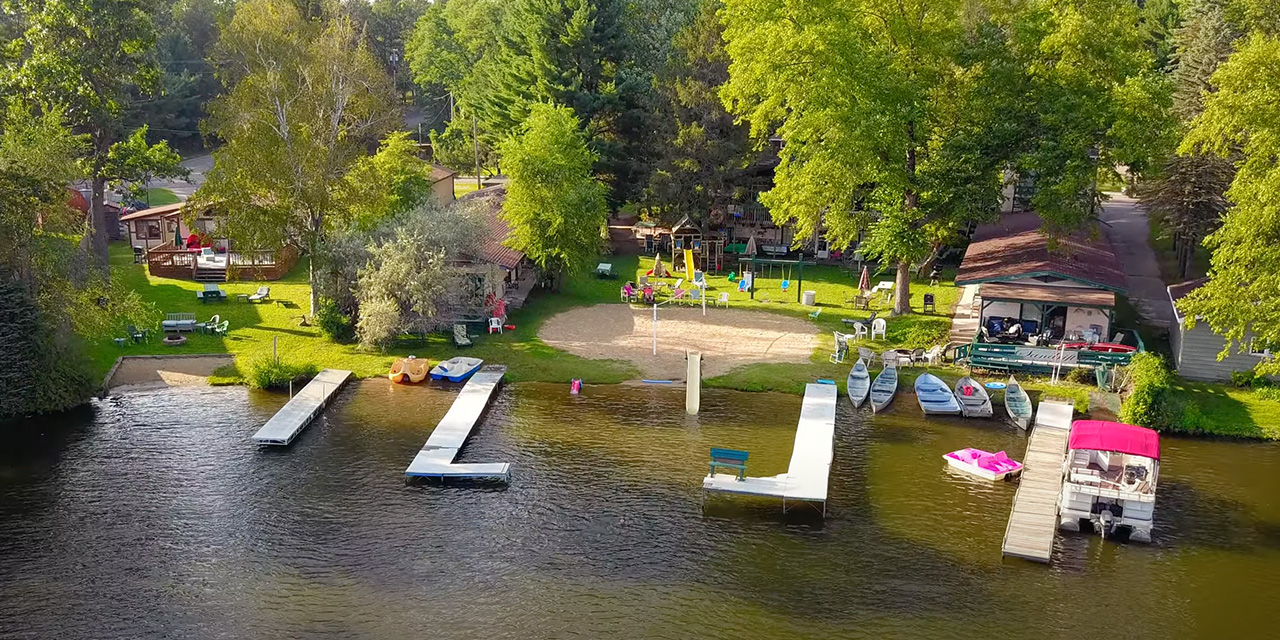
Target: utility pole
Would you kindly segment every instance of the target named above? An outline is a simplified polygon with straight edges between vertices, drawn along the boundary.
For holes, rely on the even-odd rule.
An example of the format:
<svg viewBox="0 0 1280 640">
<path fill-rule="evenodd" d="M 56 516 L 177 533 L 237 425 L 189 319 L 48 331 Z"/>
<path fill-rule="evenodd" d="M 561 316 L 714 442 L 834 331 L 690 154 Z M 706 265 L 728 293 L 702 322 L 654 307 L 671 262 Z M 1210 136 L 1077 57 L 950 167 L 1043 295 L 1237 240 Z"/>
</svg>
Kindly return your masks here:
<svg viewBox="0 0 1280 640">
<path fill-rule="evenodd" d="M 477 117 L 473 111 L 473 137 L 475 168 L 475 174 L 477 190 L 481 189 L 480 162 L 479 157 L 478 134 L 478 130 Z"/>
</svg>

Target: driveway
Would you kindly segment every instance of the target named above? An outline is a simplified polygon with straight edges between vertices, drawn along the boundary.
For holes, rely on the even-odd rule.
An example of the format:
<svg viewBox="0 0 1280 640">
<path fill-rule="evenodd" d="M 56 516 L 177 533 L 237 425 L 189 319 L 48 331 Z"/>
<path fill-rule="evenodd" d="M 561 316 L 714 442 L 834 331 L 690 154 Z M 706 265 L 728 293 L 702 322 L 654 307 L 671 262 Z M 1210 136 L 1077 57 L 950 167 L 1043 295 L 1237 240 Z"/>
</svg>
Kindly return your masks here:
<svg viewBox="0 0 1280 640">
<path fill-rule="evenodd" d="M 1156 257 L 1149 243 L 1149 222 L 1144 207 L 1133 198 L 1117 193 L 1109 193 L 1110 200 L 1103 203 L 1099 219 L 1105 223 L 1103 227 L 1115 250 L 1119 261 L 1128 281 L 1128 298 L 1134 303 L 1143 319 L 1152 324 L 1167 328 L 1173 324 L 1172 310 Z"/>
<path fill-rule="evenodd" d="M 188 200 L 196 189 L 204 183 L 206 173 L 212 168 L 213 162 L 212 154 L 205 154 L 183 160 L 182 165 L 191 171 L 190 177 L 185 181 L 181 179 L 169 180 L 156 180 L 151 182 L 149 186 L 153 188 L 165 188 L 175 193 L 180 200 Z"/>
</svg>

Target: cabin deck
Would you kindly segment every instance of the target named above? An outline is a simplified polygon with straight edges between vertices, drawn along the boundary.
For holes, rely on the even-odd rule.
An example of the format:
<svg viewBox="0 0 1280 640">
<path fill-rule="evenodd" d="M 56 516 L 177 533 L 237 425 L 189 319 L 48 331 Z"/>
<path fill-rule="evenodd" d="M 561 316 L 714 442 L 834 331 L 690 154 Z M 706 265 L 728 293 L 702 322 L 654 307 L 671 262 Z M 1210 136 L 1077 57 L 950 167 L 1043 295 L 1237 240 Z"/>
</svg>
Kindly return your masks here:
<svg viewBox="0 0 1280 640">
<path fill-rule="evenodd" d="M 1065 458 L 1073 408 L 1070 404 L 1044 400 L 1039 406 L 1036 416 L 1036 423 L 1029 439 L 1019 486 L 1015 496 L 1002 547 L 1002 554 L 1046 563 L 1050 561 L 1058 520 L 1058 502 L 1063 480 L 1063 462 Z"/>
<path fill-rule="evenodd" d="M 506 366 L 488 364 L 472 376 L 404 473 L 409 477 L 490 479 L 509 480 L 510 463 L 469 463 L 457 464 L 453 462 L 486 408 L 505 374 Z"/>
<path fill-rule="evenodd" d="M 334 394 L 352 377 L 352 372 L 344 370 L 324 369 L 285 404 L 252 438 L 256 444 L 286 446 L 323 410 Z"/>
<path fill-rule="evenodd" d="M 770 477 L 749 477 L 739 480 L 735 474 L 719 473 L 705 477 L 703 485 L 705 491 L 776 497 L 783 499 L 784 511 L 788 500 L 821 503 L 825 515 L 829 475 L 834 449 L 834 426 L 838 389 L 835 385 L 807 383 L 796 433 L 792 456 L 786 473 Z"/>
</svg>

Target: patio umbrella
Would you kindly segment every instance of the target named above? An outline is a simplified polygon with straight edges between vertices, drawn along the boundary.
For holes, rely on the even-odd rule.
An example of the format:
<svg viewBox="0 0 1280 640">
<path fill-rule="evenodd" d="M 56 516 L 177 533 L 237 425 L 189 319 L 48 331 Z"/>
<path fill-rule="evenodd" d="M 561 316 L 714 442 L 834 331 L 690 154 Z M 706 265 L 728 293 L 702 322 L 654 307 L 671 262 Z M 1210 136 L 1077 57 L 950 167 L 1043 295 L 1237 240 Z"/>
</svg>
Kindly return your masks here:
<svg viewBox="0 0 1280 640">
<path fill-rule="evenodd" d="M 748 239 L 744 251 L 744 255 L 749 257 L 753 257 L 757 254 L 757 249 L 755 240 L 754 235 Z"/>
<path fill-rule="evenodd" d="M 871 287 L 869 273 L 867 266 L 863 266 L 859 281 L 859 290 L 865 294 Z"/>
<path fill-rule="evenodd" d="M 180 234 L 180 226 L 175 226 L 175 230 L 174 241 L 175 248 L 181 249 L 183 246 Z"/>
<path fill-rule="evenodd" d="M 655 258 L 654 266 L 651 274 L 655 277 L 666 277 L 666 272 L 661 259 L 661 254 L 658 254 Z"/>
</svg>

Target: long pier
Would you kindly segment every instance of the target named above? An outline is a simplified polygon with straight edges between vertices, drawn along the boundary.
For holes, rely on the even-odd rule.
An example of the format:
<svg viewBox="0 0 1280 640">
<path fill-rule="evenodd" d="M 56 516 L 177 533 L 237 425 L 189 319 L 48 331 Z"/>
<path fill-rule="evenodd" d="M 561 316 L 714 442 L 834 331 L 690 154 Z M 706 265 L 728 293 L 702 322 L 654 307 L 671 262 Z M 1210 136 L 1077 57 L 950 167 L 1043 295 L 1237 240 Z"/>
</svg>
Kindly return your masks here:
<svg viewBox="0 0 1280 640">
<path fill-rule="evenodd" d="M 1058 521 L 1058 502 L 1063 480 L 1063 467 L 1074 406 L 1068 403 L 1042 400 L 1037 411 L 1036 423 L 1028 442 L 1027 452 L 1023 462 L 1024 467 L 1014 499 L 1002 546 L 1002 556 L 1011 556 L 1044 563 L 1050 562 Z"/>
<path fill-rule="evenodd" d="M 829 473 L 834 451 L 834 425 L 838 390 L 835 385 L 809 383 L 806 388 L 791 459 L 786 473 L 770 477 L 749 477 L 739 480 L 735 474 L 719 473 L 705 477 L 703 485 L 705 491 L 776 497 L 782 498 L 785 513 L 788 500 L 821 504 L 824 517 L 828 490 Z"/>
<path fill-rule="evenodd" d="M 257 444 L 284 446 L 289 444 L 324 408 L 338 391 L 352 376 L 352 372 L 346 370 L 324 369 L 295 395 L 250 439 Z"/>
<path fill-rule="evenodd" d="M 506 367 L 501 365 L 488 365 L 472 376 L 404 473 L 408 477 L 487 479 L 498 479 L 509 482 L 510 463 L 467 463 L 457 464 L 453 462 L 486 408 L 505 374 Z"/>
</svg>

